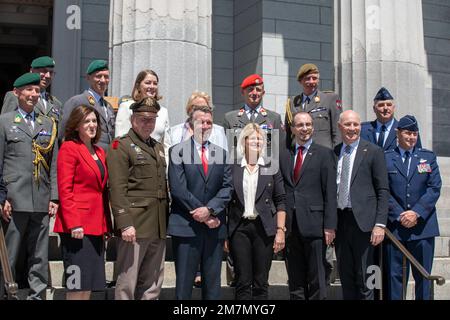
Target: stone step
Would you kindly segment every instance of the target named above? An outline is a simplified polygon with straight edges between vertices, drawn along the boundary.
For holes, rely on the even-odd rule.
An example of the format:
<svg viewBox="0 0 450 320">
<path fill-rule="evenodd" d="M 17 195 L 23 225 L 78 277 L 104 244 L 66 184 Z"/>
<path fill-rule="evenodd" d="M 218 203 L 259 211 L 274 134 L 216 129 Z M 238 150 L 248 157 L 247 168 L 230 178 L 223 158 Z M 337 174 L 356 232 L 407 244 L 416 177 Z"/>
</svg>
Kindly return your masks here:
<svg viewBox="0 0 450 320">
<path fill-rule="evenodd" d="M 438 222 L 439 226 L 440 234 L 441 237 L 449 237 L 450 235 L 450 218 L 440 218 Z"/>
<path fill-rule="evenodd" d="M 442 236 L 440 237 L 436 237 L 435 240 L 435 252 L 434 256 L 437 257 L 449 257 L 450 255 L 450 237 L 446 237 Z"/>
<path fill-rule="evenodd" d="M 289 300 L 289 291 L 287 285 L 277 284 L 269 285 L 269 300 Z M 450 300 L 450 283 L 448 282 L 441 286 L 435 285 L 434 298 L 436 300 Z M 65 300 L 66 289 L 62 287 L 53 287 L 46 290 L 46 300 Z M 114 288 L 109 288 L 102 292 L 93 292 L 91 295 L 91 300 L 114 300 Z M 342 292 L 340 283 L 334 283 L 328 289 L 328 300 L 342 300 Z M 175 300 L 175 287 L 163 287 L 160 296 L 160 300 Z M 221 290 L 222 294 L 222 300 L 234 300 L 234 288 L 227 286 L 222 286 Z M 414 281 L 409 281 L 408 283 L 406 300 L 414 300 L 414 291 L 415 285 Z M 192 300 L 201 300 L 201 289 L 193 288 Z M 20 289 L 18 295 L 21 300 L 25 300 L 28 293 L 28 289 Z"/>
</svg>

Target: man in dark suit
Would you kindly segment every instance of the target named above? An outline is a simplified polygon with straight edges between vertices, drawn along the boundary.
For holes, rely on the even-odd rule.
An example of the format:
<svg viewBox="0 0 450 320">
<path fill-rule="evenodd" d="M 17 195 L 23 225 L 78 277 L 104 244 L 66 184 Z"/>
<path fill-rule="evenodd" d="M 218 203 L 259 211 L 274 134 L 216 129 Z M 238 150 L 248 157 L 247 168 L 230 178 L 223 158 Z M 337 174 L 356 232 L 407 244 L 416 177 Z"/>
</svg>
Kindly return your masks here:
<svg viewBox="0 0 450 320">
<path fill-rule="evenodd" d="M 61 116 L 62 103 L 53 95 L 49 94 L 48 89 L 52 82 L 54 74 L 55 62 L 52 57 L 42 56 L 33 60 L 31 64 L 30 72 L 33 73 L 39 74 L 41 79 L 39 84 L 40 90 L 40 94 L 39 99 L 35 106 L 35 110 L 36 112 L 46 116 L 51 117 L 58 123 Z M 6 93 L 3 103 L 3 106 L 1 112 L 3 114 L 18 109 L 18 100 L 13 91 L 10 91 Z"/>
<path fill-rule="evenodd" d="M 89 89 L 80 94 L 69 99 L 64 105 L 62 118 L 59 130 L 59 139 L 62 140 L 64 136 L 65 125 L 73 109 L 80 105 L 89 105 L 97 109 L 100 115 L 100 126 L 102 133 L 98 145 L 107 151 L 110 144 L 114 138 L 115 116 L 113 108 L 104 98 L 109 82 L 109 71 L 107 62 L 103 60 L 94 60 L 89 65 L 86 72 L 87 73 L 86 78 L 89 85 Z"/>
<path fill-rule="evenodd" d="M 412 116 L 407 115 L 399 120 L 397 130 L 398 147 L 385 153 L 390 186 L 389 213 L 387 227 L 403 244 L 426 270 L 431 273 L 434 254 L 435 237 L 439 235 L 439 231 L 436 210 L 436 204 L 439 198 L 442 183 L 435 154 L 431 151 L 419 148 L 416 145 L 419 131 L 416 119 Z M 389 240 L 386 244 L 386 260 L 388 275 L 388 300 L 398 300 L 402 298 L 402 254 Z M 413 267 L 413 274 L 415 281 L 415 300 L 430 300 L 430 280 L 424 280 L 417 270 Z M 407 279 L 409 275 L 409 261 L 407 267 Z"/>
<path fill-rule="evenodd" d="M 283 150 L 281 158 L 287 160 L 280 163 L 287 197 L 288 227 L 289 234 L 287 240 L 287 265 L 289 281 L 290 298 L 303 300 L 326 299 L 326 289 L 325 267 L 323 262 L 326 246 L 331 244 L 335 237 L 335 231 L 337 227 L 336 196 L 336 163 L 333 151 L 314 142 L 312 138 L 314 130 L 312 116 L 306 112 L 299 112 L 293 115 L 292 129 L 295 139 L 295 147 Z"/>
<path fill-rule="evenodd" d="M 309 112 L 314 121 L 314 125 L 315 129 L 313 134 L 313 138 L 316 143 L 329 148 L 332 148 L 341 142 L 340 134 L 337 123 L 339 116 L 342 111 L 342 103 L 340 97 L 335 93 L 331 91 L 321 91 L 318 89 L 320 81 L 320 73 L 318 68 L 315 64 L 307 63 L 300 67 L 297 74 L 297 79 L 302 89 L 302 93 L 294 97 L 289 97 L 286 106 L 285 120 L 286 136 L 286 144 L 289 149 L 293 143 L 294 137 L 291 131 L 293 116 L 296 112 L 303 111 Z"/>
<path fill-rule="evenodd" d="M 386 166 L 382 149 L 360 138 L 361 121 L 359 115 L 350 109 L 341 114 L 338 125 L 344 142 L 335 147 L 335 154 L 339 158 L 337 172 L 338 198 L 338 226 L 336 236 L 336 249 L 338 268 L 343 290 L 343 298 L 347 300 L 369 300 L 374 298 L 373 290 L 366 285 L 368 275 L 367 268 L 373 264 L 373 255 L 374 247 L 381 243 L 384 237 L 384 231 L 387 221 L 389 189 Z"/>
<path fill-rule="evenodd" d="M 276 152 L 274 148 L 278 148 L 278 143 L 271 145 L 273 140 L 279 142 L 284 140 L 284 131 L 282 128 L 281 116 L 275 112 L 264 108 L 261 104 L 265 92 L 264 87 L 264 81 L 262 77 L 256 74 L 252 74 L 244 79 L 241 84 L 241 92 L 245 104 L 241 109 L 232 111 L 225 114 L 225 118 L 223 126 L 225 130 L 230 130 L 231 135 L 227 135 L 228 139 L 233 139 L 228 143 L 230 155 L 233 159 L 237 158 L 236 154 L 237 138 L 241 131 L 248 123 L 253 122 L 257 124 L 266 132 L 267 138 L 267 153 L 270 158 L 273 152 Z"/>
<path fill-rule="evenodd" d="M 376 116 L 376 120 L 372 121 L 363 122 L 361 126 L 361 138 L 376 144 L 386 151 L 393 149 L 397 146 L 397 141 L 396 130 L 398 122 L 394 117 L 395 109 L 395 105 L 394 98 L 386 88 L 381 87 L 374 98 L 373 110 Z M 418 147 L 421 147 L 420 137 L 418 143 Z"/>
<path fill-rule="evenodd" d="M 231 178 L 231 168 L 226 162 L 226 151 L 208 141 L 213 123 L 211 109 L 206 107 L 196 109 L 190 116 L 188 121 L 195 134 L 189 139 L 171 148 L 169 154 L 169 184 L 172 198 L 171 213 L 169 217 L 168 234 L 172 236 L 176 274 L 176 299 L 191 299 L 192 287 L 199 263 L 202 276 L 202 298 L 208 300 L 216 300 L 221 298 L 221 265 L 224 241 L 226 237 L 225 209 L 231 198 L 232 189 Z"/>
</svg>

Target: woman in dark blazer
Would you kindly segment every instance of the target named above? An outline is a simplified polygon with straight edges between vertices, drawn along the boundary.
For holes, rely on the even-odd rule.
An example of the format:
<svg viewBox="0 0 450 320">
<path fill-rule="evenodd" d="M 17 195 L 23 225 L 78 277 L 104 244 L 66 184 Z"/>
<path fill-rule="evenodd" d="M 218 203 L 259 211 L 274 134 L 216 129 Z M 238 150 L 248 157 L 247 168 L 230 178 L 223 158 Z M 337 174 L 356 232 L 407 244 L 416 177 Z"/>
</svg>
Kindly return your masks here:
<svg viewBox="0 0 450 320">
<path fill-rule="evenodd" d="M 105 162 L 105 153 L 103 149 L 94 145 L 100 139 L 101 131 L 99 127 L 99 114 L 95 109 L 89 106 L 78 106 L 72 111 L 65 128 L 65 141 L 59 150 L 57 162 L 57 179 L 60 204 L 55 223 L 54 231 L 60 235 L 67 284 L 67 300 L 89 300 L 91 291 L 100 291 L 105 289 L 104 245 L 104 236 L 111 231 L 111 224 L 106 185 L 108 178 L 107 168 Z"/>
<path fill-rule="evenodd" d="M 258 124 L 250 123 L 244 127 L 239 137 L 238 146 L 238 152 L 242 160 L 233 166 L 233 182 L 234 190 L 228 213 L 228 232 L 230 252 L 234 262 L 236 286 L 235 294 L 236 300 L 268 299 L 268 280 L 273 254 L 283 250 L 285 243 L 285 192 L 282 177 L 278 169 L 274 173 L 273 166 L 264 157 L 265 133 Z"/>
</svg>

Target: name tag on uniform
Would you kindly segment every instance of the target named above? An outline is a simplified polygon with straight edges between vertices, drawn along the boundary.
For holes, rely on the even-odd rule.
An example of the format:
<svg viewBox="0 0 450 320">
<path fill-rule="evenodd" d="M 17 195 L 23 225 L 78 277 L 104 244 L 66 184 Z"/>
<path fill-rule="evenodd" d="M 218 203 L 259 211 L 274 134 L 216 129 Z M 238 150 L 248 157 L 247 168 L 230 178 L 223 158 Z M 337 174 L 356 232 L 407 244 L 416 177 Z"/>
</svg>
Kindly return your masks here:
<svg viewBox="0 0 450 320">
<path fill-rule="evenodd" d="M 308 113 L 314 113 L 324 111 L 328 110 L 327 109 L 323 107 L 319 107 L 315 108 Z"/>
<path fill-rule="evenodd" d="M 422 163 L 417 166 L 419 174 L 420 173 L 431 173 L 432 171 L 430 164 L 424 163 Z"/>
<path fill-rule="evenodd" d="M 392 170 L 394 171 L 388 171 L 388 174 L 396 174 L 399 172 L 396 170 Z"/>
</svg>

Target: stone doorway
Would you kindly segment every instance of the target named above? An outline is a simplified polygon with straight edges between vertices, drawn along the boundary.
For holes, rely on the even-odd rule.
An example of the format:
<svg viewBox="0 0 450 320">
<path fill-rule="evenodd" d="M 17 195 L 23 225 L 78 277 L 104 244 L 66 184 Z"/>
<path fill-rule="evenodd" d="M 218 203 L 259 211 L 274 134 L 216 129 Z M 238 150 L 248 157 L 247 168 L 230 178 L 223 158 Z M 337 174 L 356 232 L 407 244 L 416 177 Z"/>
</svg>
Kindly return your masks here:
<svg viewBox="0 0 450 320">
<path fill-rule="evenodd" d="M 53 0 L 0 0 L 0 105 L 1 107 L 5 93 L 12 89 L 12 85 L 15 79 L 23 73 L 29 71 L 31 61 L 37 56 L 46 55 L 51 55 L 52 49 Z"/>
</svg>

